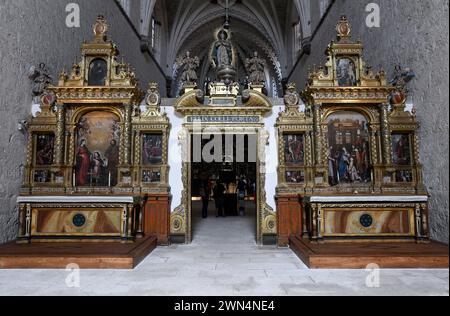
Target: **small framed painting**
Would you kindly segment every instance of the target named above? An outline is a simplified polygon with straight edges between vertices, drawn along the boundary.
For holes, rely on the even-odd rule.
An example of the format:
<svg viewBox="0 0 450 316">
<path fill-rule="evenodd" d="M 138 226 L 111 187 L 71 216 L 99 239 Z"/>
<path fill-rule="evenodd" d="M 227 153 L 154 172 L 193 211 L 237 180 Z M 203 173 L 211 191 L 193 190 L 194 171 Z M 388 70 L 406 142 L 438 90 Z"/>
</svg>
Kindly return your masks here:
<svg viewBox="0 0 450 316">
<path fill-rule="evenodd" d="M 305 141 L 304 134 L 284 134 L 284 149 L 285 161 L 286 165 L 304 166 L 305 162 Z"/>
<path fill-rule="evenodd" d="M 287 171 L 286 174 L 286 181 L 287 183 L 296 184 L 300 184 L 305 182 L 305 172 L 303 171 Z"/>
<path fill-rule="evenodd" d="M 163 136 L 160 134 L 144 134 L 143 137 L 142 153 L 143 165 L 147 166 L 154 165 L 159 165 L 163 163 Z"/>
<path fill-rule="evenodd" d="M 392 152 L 393 150 L 392 160 L 394 165 L 407 166 L 412 164 L 411 143 L 411 135 L 406 133 L 393 133 L 391 138 L 392 140 Z"/>
<path fill-rule="evenodd" d="M 142 182 L 146 184 L 154 183 L 158 183 L 161 182 L 161 172 L 159 171 L 143 171 L 142 176 Z"/>
<path fill-rule="evenodd" d="M 36 143 L 35 166 L 48 166 L 53 164 L 54 146 L 55 138 L 55 134 L 38 134 L 36 137 Z"/>
</svg>

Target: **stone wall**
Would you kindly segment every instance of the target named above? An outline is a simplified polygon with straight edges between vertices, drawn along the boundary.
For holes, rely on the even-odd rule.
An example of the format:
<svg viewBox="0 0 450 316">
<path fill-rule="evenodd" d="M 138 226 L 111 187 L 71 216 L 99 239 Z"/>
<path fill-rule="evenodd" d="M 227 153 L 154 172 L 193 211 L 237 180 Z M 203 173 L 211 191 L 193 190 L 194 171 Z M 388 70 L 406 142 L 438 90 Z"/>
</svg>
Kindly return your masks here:
<svg viewBox="0 0 450 316">
<path fill-rule="evenodd" d="M 353 26 L 353 39 L 361 39 L 365 45 L 365 60 L 377 69 L 380 64 L 392 75 L 394 66 L 398 64 L 414 69 L 417 76 L 409 87 L 413 94 L 413 99 L 421 125 L 421 159 L 424 166 L 424 181 L 431 195 L 430 208 L 432 238 L 448 243 L 449 238 L 449 88 L 449 0 L 444 0 L 369 0 L 336 0 L 328 15 L 318 30 L 312 42 L 312 54 L 301 59 L 289 80 L 297 83 L 300 89 L 304 89 L 309 67 L 325 63 L 325 50 L 329 42 L 335 39 L 335 25 L 341 15 L 347 15 Z M 368 29 L 365 22 L 367 14 L 364 9 L 368 3 L 378 3 L 381 9 L 381 28 Z"/>
<path fill-rule="evenodd" d="M 0 1 L 0 72 L 1 76 L 0 95 L 0 244 L 16 237 L 17 210 L 15 200 L 21 186 L 25 156 L 26 136 L 17 130 L 17 125 L 20 120 L 28 119 L 31 112 L 31 87 L 27 74 L 30 65 L 47 64 L 53 77 L 57 79 L 59 73 L 66 64 L 69 68 L 76 58 L 80 56 L 80 46 L 83 40 L 92 38 L 92 25 L 99 13 L 106 16 L 110 25 L 109 37 L 118 44 L 119 50 L 134 67 L 143 89 L 151 80 L 160 83 L 161 94 L 165 94 L 165 78 L 149 55 L 141 53 L 139 39 L 114 0 L 16 0 Z M 67 14 L 65 10 L 67 3 L 75 2 L 80 5 L 81 27 L 69 29 L 65 23 Z"/>
</svg>

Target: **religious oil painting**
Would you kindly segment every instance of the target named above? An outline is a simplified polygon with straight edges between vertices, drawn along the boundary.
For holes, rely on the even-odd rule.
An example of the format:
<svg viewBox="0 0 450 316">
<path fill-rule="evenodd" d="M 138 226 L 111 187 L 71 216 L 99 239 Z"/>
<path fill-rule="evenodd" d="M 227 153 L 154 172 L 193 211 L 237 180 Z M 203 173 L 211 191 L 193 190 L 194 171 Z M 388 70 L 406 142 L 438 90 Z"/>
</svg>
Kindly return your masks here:
<svg viewBox="0 0 450 316">
<path fill-rule="evenodd" d="M 37 183 L 49 183 L 51 182 L 51 178 L 49 170 L 38 170 L 34 172 L 34 182 Z"/>
<path fill-rule="evenodd" d="M 305 153 L 304 134 L 289 134 L 284 136 L 285 158 L 285 163 L 288 165 L 294 165 L 303 166 L 305 162 Z"/>
<path fill-rule="evenodd" d="M 143 153 L 142 158 L 143 156 L 143 164 L 148 166 L 149 165 L 158 165 L 162 164 L 163 156 L 162 158 L 163 148 L 163 136 L 160 134 L 144 134 L 143 139 L 143 150 L 142 148 Z"/>
<path fill-rule="evenodd" d="M 357 84 L 357 79 L 356 68 L 355 64 L 353 60 L 349 58 L 342 58 L 337 61 L 337 75 L 339 86 L 356 86 Z"/>
<path fill-rule="evenodd" d="M 328 119 L 328 142 L 329 140 L 328 157 L 329 181 L 331 185 L 362 183 L 370 183 L 372 179 L 372 170 L 370 158 L 370 150 L 368 126 L 367 120 L 361 113 L 341 111 L 331 115 Z"/>
<path fill-rule="evenodd" d="M 392 134 L 392 143 L 393 157 L 392 155 L 394 165 L 411 165 L 412 160 L 411 157 L 410 134 L 398 133 L 396 134 Z"/>
<path fill-rule="evenodd" d="M 77 143 L 75 156 L 76 160 L 75 177 L 77 186 L 116 186 L 118 182 L 118 171 L 120 151 L 119 147 L 120 141 L 120 122 L 118 117 L 114 114 L 109 112 L 93 111 L 83 116 L 77 125 Z"/>
<path fill-rule="evenodd" d="M 48 166 L 53 164 L 54 144 L 55 138 L 55 134 L 40 134 L 36 136 L 36 153 L 35 166 Z"/>
<path fill-rule="evenodd" d="M 145 183 L 157 183 L 161 182 L 161 172 L 155 171 L 143 171 L 142 182 Z"/>
<path fill-rule="evenodd" d="M 106 84 L 107 68 L 107 63 L 104 59 L 100 58 L 97 58 L 92 61 L 89 66 L 88 83 L 89 86 L 103 86 Z"/>
<path fill-rule="evenodd" d="M 397 183 L 412 183 L 414 179 L 413 176 L 413 172 L 410 170 L 399 170 L 401 171 L 397 171 L 395 175 L 397 177 L 395 178 Z"/>
<path fill-rule="evenodd" d="M 287 171 L 286 174 L 286 182 L 295 184 L 298 183 L 300 184 L 305 182 L 305 175 L 304 171 Z"/>
</svg>

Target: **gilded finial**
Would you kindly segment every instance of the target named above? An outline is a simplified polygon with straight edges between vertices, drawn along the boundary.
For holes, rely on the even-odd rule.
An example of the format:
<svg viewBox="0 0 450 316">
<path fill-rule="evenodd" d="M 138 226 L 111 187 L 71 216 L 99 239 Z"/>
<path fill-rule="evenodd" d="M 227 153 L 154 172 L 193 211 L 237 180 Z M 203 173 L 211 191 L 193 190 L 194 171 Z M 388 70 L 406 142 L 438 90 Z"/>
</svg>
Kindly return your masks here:
<svg viewBox="0 0 450 316">
<path fill-rule="evenodd" d="M 351 32 L 351 25 L 348 20 L 346 16 L 341 16 L 341 17 L 336 27 L 337 34 L 338 40 L 343 40 L 348 39 L 352 36 L 350 36 Z"/>
<path fill-rule="evenodd" d="M 93 31 L 97 42 L 105 42 L 106 40 L 106 36 L 108 29 L 108 25 L 106 19 L 103 15 L 99 15 L 93 27 Z"/>
<path fill-rule="evenodd" d="M 159 91 L 159 87 L 158 83 L 154 82 L 150 82 L 152 83 L 149 83 L 149 87 L 147 91 L 146 104 L 151 107 L 159 107 L 161 99 Z"/>
</svg>

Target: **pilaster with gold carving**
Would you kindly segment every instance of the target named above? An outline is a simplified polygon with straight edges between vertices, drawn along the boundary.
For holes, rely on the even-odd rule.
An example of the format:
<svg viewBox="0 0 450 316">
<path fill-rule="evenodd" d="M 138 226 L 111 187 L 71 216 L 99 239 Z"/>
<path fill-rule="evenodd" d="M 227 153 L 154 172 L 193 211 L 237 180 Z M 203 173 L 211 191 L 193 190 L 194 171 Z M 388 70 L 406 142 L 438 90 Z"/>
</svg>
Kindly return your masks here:
<svg viewBox="0 0 450 316">
<path fill-rule="evenodd" d="M 132 118 L 132 105 L 128 104 L 124 104 L 124 130 L 123 134 L 124 138 L 124 162 L 123 160 L 124 165 L 129 166 L 131 163 L 131 144 L 132 134 L 131 130 Z"/>
<path fill-rule="evenodd" d="M 383 160 L 386 165 L 391 165 L 392 163 L 392 152 L 391 137 L 389 125 L 388 113 L 388 109 L 389 105 L 385 104 L 381 104 L 381 122 L 382 134 L 381 132 L 382 140 L 382 144 Z"/>
<path fill-rule="evenodd" d="M 320 113 L 321 105 L 317 104 L 315 104 L 313 109 L 314 131 L 315 136 L 314 139 L 314 146 L 315 162 L 316 166 L 320 166 L 322 163 L 322 137 L 321 122 Z"/>
<path fill-rule="evenodd" d="M 64 163 L 64 150 L 65 128 L 65 106 L 62 104 L 57 104 L 57 124 L 56 129 L 55 152 L 55 162 L 56 166 L 61 167 Z"/>
</svg>

